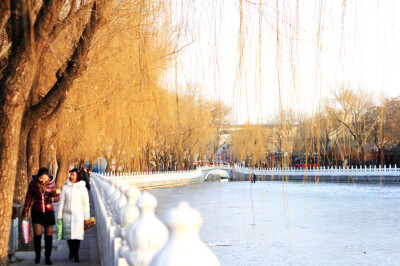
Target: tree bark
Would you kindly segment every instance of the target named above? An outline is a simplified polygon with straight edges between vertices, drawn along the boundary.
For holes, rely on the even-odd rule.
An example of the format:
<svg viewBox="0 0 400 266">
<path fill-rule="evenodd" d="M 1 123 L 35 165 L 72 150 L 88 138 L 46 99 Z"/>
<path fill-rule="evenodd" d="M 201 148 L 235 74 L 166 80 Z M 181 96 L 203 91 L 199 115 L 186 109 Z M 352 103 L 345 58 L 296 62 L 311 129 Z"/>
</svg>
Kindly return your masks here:
<svg viewBox="0 0 400 266">
<path fill-rule="evenodd" d="M 146 147 L 146 156 L 145 154 L 146 158 L 146 166 L 147 164 L 146 171 L 149 172 L 150 172 L 151 168 L 150 170 L 151 166 L 150 168 L 150 149 L 148 145 Z"/>
<path fill-rule="evenodd" d="M 169 151 L 168 153 L 165 149 L 164 151 L 164 171 L 168 171 L 168 165 L 170 158 Z"/>
<path fill-rule="evenodd" d="M 105 171 L 107 173 L 109 173 L 111 168 L 112 158 L 110 156 L 106 155 L 105 157 L 107 164 Z"/>
<path fill-rule="evenodd" d="M 80 159 L 79 163 L 79 167 L 77 168 L 82 169 L 83 168 L 85 163 L 85 159 Z"/>
<path fill-rule="evenodd" d="M 90 157 L 90 158 L 88 171 L 91 172 L 93 171 L 94 164 L 96 160 L 97 156 L 94 156 Z"/>
<path fill-rule="evenodd" d="M 194 157 L 192 151 L 192 149 L 189 149 L 189 157 L 190 157 L 189 161 L 190 159 L 189 163 L 190 169 L 194 169 Z"/>
<path fill-rule="evenodd" d="M 155 155 L 156 170 L 157 172 L 160 171 L 160 152 L 156 152 Z"/>
<path fill-rule="evenodd" d="M 9 238 L 13 199 L 18 155 L 19 139 L 21 128 L 22 117 L 29 93 L 31 71 L 29 63 L 32 57 L 30 46 L 30 42 L 24 42 L 24 38 L 31 35 L 30 29 L 25 29 L 25 25 L 29 25 L 30 21 L 29 0 L 23 1 L 11 1 L 10 9 L 11 15 L 11 23 L 13 27 L 12 38 L 12 43 L 20 43 L 20 45 L 12 45 L 11 51 L 10 60 L 4 73 L 3 77 L 0 81 L 0 156 L 0 231 L 0 265 L 8 264 L 8 242 Z"/>
<path fill-rule="evenodd" d="M 69 159 L 67 155 L 59 154 L 57 160 L 59 164 L 58 165 L 58 169 L 57 173 L 56 182 L 57 188 L 61 189 L 65 184 L 68 177 L 68 171 Z"/>
<path fill-rule="evenodd" d="M 50 168 L 50 164 L 49 166 L 51 154 L 51 150 L 49 146 L 49 140 L 45 137 L 43 137 L 41 141 L 40 147 L 39 162 L 39 167 L 43 167 Z M 52 161 L 55 158 L 51 158 Z"/>
<path fill-rule="evenodd" d="M 51 149 L 50 151 L 51 155 L 50 169 L 49 169 L 51 174 L 55 177 L 56 177 L 56 175 L 58 168 L 57 156 L 58 156 L 56 151 L 55 149 Z"/>
<path fill-rule="evenodd" d="M 27 142 L 28 130 L 22 128 L 21 133 L 19 138 L 18 155 L 17 170 L 17 174 L 15 179 L 14 202 L 20 204 L 24 203 L 27 186 L 30 180 L 30 175 L 28 174 L 27 167 L 28 162 L 27 153 Z"/>
<path fill-rule="evenodd" d="M 175 153 L 176 155 L 175 151 L 171 153 L 171 169 L 172 171 L 177 170 L 176 167 L 176 157 Z"/>
<path fill-rule="evenodd" d="M 0 265 L 8 264 L 8 243 L 12 210 L 13 197 L 15 186 L 15 181 L 18 157 L 19 137 L 20 133 L 23 108 L 24 104 L 15 102 L 15 104 L 11 106 L 7 104 L 2 104 L 3 108 L 0 111 L 0 137 L 1 135 L 0 144 L 0 211 Z M 3 99 L 5 98 L 2 94 L 0 102 L 9 102 L 10 99 Z M 16 100 L 22 101 L 18 96 Z"/>
<path fill-rule="evenodd" d="M 33 126 L 30 130 L 28 136 L 27 146 L 28 162 L 28 169 L 27 167 L 28 176 L 30 176 L 38 172 L 39 166 L 39 160 L 40 146 L 39 142 L 40 142 L 39 130 L 38 126 Z"/>
</svg>

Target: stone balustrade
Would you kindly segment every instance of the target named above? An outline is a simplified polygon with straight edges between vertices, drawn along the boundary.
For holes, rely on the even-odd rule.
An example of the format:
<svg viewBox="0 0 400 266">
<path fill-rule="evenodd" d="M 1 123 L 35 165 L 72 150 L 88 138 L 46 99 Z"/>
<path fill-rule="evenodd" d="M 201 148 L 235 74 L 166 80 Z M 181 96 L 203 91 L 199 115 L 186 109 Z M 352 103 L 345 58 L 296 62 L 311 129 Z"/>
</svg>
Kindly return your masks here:
<svg viewBox="0 0 400 266">
<path fill-rule="evenodd" d="M 149 172 L 138 172 L 124 173 L 114 172 L 106 173 L 100 176 L 111 177 L 116 182 L 120 181 L 131 186 L 133 185 L 139 189 L 147 188 L 146 189 L 152 188 L 173 186 L 180 185 L 203 182 L 204 181 L 200 167 L 196 170 L 180 171 L 171 171 Z"/>
<path fill-rule="evenodd" d="M 157 205 L 157 199 L 148 192 L 141 193 L 133 184 L 138 184 L 143 187 L 150 182 L 157 182 L 157 186 L 162 186 L 190 182 L 198 182 L 202 181 L 201 171 L 184 171 L 175 176 L 171 174 L 161 173 L 154 174 L 155 176 L 147 175 L 134 175 L 130 177 L 122 175 L 115 177 L 105 176 L 92 173 L 91 178 L 92 182 L 91 191 L 94 200 L 98 239 L 102 265 L 117 265 L 121 266 L 132 265 L 138 266 L 157 265 L 220 265 L 218 259 L 213 253 L 200 239 L 198 231 L 202 223 L 201 215 L 186 203 L 181 203 L 179 207 L 168 212 L 163 222 L 156 217 L 154 211 Z M 169 184 L 168 177 L 173 180 Z M 150 180 L 143 180 L 145 176 Z M 129 178 L 136 179 L 133 181 Z"/>
<path fill-rule="evenodd" d="M 280 180 L 278 177 L 283 177 L 287 180 L 303 180 L 308 177 L 320 180 L 327 180 L 332 181 L 336 180 L 343 181 L 376 182 L 392 182 L 396 183 L 400 182 L 400 168 L 394 167 L 384 167 L 368 166 L 354 167 L 352 166 L 348 167 L 344 166 L 336 167 L 312 167 L 307 169 L 290 167 L 284 168 L 271 168 L 267 169 L 261 168 L 253 168 L 243 167 L 235 165 L 233 170 L 239 180 L 241 176 L 253 173 L 259 177 L 277 177 L 276 180 Z"/>
</svg>

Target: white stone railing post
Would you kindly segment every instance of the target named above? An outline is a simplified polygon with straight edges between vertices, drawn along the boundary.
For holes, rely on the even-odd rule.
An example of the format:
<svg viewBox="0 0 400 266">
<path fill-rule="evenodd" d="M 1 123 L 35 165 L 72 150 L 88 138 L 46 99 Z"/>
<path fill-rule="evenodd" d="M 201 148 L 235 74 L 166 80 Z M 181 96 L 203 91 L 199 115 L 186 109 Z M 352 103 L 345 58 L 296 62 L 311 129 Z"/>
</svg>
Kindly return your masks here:
<svg viewBox="0 0 400 266">
<path fill-rule="evenodd" d="M 129 247 L 127 241 L 127 230 L 128 226 L 132 224 L 136 221 L 139 216 L 139 211 L 136 205 L 137 200 L 140 196 L 140 192 L 136 187 L 132 186 L 125 191 L 125 197 L 127 198 L 127 202 L 123 209 L 121 210 L 119 218 L 120 222 L 120 226 L 119 235 L 121 238 L 121 245 L 118 251 L 118 261 L 117 266 L 124 266 L 128 265 L 128 264 L 125 258 L 125 253 L 129 251 Z"/>
<path fill-rule="evenodd" d="M 168 265 L 181 266 L 192 265 L 196 266 L 199 265 L 216 266 L 220 264 L 216 256 L 201 240 L 199 236 L 199 229 L 202 224 L 202 219 L 200 213 L 190 207 L 188 203 L 182 201 L 178 207 L 169 211 L 164 219 L 164 221 L 168 227 L 169 233 L 168 241 L 162 249 L 155 255 L 150 264 L 152 266 L 163 266 Z"/>
<path fill-rule="evenodd" d="M 111 265 L 117 265 L 119 256 L 118 255 L 118 251 L 121 246 L 121 241 L 120 228 L 121 230 L 120 217 L 121 213 L 127 202 L 127 199 L 125 195 L 125 191 L 130 188 L 128 184 L 122 183 L 119 187 L 120 195 L 116 201 L 115 200 L 114 206 L 115 214 L 112 219 L 112 228 L 114 228 L 114 235 L 111 243 L 112 243 L 111 253 L 113 260 L 113 264 Z"/>
<path fill-rule="evenodd" d="M 143 192 L 136 204 L 140 211 L 140 215 L 136 221 L 128 227 L 126 236 L 130 251 L 124 254 L 129 265 L 134 266 L 147 266 L 153 257 L 162 247 L 166 242 L 168 238 L 168 232 L 167 228 L 155 215 L 154 211 L 157 204 L 156 198 L 147 192 Z"/>
</svg>

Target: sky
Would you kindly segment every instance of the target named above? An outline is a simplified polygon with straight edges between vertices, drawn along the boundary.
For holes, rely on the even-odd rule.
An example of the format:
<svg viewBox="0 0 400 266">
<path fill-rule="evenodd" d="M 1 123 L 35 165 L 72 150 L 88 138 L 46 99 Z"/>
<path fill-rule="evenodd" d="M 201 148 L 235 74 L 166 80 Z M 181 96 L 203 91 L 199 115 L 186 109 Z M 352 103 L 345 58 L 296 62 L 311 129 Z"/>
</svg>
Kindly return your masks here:
<svg viewBox="0 0 400 266">
<path fill-rule="evenodd" d="M 356 0 L 352 1 L 326 0 L 299 1 L 295 0 L 277 1 L 242 1 L 242 9 L 239 0 L 204 0 L 200 1 L 172 0 L 171 7 L 175 23 L 181 25 L 180 46 L 185 48 L 180 52 L 175 65 L 170 71 L 176 85 L 183 87 L 187 84 L 194 84 L 200 88 L 204 96 L 210 99 L 220 99 L 232 108 L 234 123 L 265 123 L 278 114 L 281 109 L 310 114 L 319 111 L 323 102 L 331 96 L 334 89 L 343 84 L 352 88 L 361 88 L 373 94 L 378 105 L 383 96 L 390 97 L 400 96 L 400 6 L 400 0 Z"/>
</svg>

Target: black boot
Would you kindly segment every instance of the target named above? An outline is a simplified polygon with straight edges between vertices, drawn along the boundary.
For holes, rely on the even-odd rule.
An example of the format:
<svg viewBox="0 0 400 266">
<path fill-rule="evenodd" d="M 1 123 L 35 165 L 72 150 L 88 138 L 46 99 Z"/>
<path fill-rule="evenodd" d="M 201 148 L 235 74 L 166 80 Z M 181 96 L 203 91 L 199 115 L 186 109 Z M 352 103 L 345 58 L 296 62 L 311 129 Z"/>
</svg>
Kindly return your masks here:
<svg viewBox="0 0 400 266">
<path fill-rule="evenodd" d="M 74 240 L 67 240 L 68 245 L 69 249 L 69 258 L 71 261 L 74 256 Z"/>
<path fill-rule="evenodd" d="M 51 265 L 53 264 L 50 260 L 52 249 L 52 244 L 53 236 L 51 235 L 49 236 L 45 235 L 45 264 L 47 265 Z"/>
<path fill-rule="evenodd" d="M 74 259 L 76 263 L 80 262 L 79 256 L 80 240 L 74 240 Z"/>
<path fill-rule="evenodd" d="M 41 241 L 42 235 L 36 236 L 35 234 L 34 237 L 34 242 L 35 258 L 35 264 L 39 264 L 40 263 L 41 251 Z"/>
</svg>

